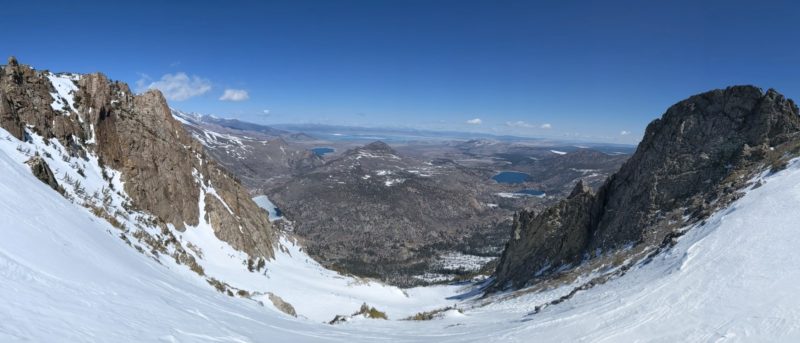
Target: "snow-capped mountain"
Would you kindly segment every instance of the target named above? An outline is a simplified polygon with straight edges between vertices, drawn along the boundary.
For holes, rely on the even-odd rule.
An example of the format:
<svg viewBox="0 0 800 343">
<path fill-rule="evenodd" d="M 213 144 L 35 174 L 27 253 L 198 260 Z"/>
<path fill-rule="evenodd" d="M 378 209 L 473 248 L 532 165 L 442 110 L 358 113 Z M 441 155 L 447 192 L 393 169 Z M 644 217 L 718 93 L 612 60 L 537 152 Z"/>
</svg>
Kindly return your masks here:
<svg viewBox="0 0 800 343">
<path fill-rule="evenodd" d="M 174 262 L 225 292 L 241 291 L 226 284 L 205 257 L 218 247 L 203 250 L 203 239 L 209 236 L 227 244 L 239 253 L 228 255 L 240 264 L 262 266 L 266 260 L 273 258 L 277 235 L 265 214 L 232 175 L 208 158 L 201 145 L 190 137 L 177 121 L 173 120 L 163 97 L 156 90 L 135 96 L 124 83 L 110 81 L 101 74 L 56 74 L 23 66 L 12 59 L 0 71 L 0 103 L 9 104 L 0 113 L 5 150 L 11 159 L 29 164 L 37 177 L 66 199 L 114 227 L 113 236 L 140 253 L 161 263 Z"/>
<path fill-rule="evenodd" d="M 79 203 L 121 223 L 121 230 L 136 235 L 146 243 L 145 251 L 158 251 L 163 246 L 174 243 L 167 233 L 184 231 L 208 220 L 217 235 L 255 258 L 270 258 L 275 237 L 270 223 L 259 214 L 257 206 L 233 176 L 208 157 L 201 145 L 195 140 L 173 119 L 163 96 L 156 90 L 135 96 L 124 83 L 108 80 L 103 74 L 56 74 L 19 64 L 12 58 L 0 73 L 1 102 L 0 125 L 12 138 L 21 142 L 20 149 L 33 157 L 40 154 L 39 169 L 54 174 L 62 188 Z M 140 227 L 149 227 L 164 233 L 163 237 L 144 233 Z M 90 180 L 90 175 L 100 175 L 99 180 Z"/>
</svg>

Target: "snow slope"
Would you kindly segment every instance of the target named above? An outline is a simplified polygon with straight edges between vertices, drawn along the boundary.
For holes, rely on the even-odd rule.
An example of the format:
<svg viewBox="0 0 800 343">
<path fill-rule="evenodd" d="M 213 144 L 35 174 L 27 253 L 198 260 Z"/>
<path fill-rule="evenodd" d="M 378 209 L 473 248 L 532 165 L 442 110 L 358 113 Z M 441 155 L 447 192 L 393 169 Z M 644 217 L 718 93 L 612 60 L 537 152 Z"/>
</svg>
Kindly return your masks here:
<svg viewBox="0 0 800 343">
<path fill-rule="evenodd" d="M 763 186 L 748 191 L 746 196 L 687 233 L 674 248 L 646 265 L 639 264 L 623 277 L 579 294 L 562 304 L 546 308 L 538 314 L 520 317 L 526 324 L 498 337 L 558 338 L 568 341 L 621 342 L 641 340 L 667 342 L 711 342 L 734 341 L 795 342 L 800 341 L 800 297 L 795 296 L 800 282 L 800 257 L 796 248 L 800 243 L 800 214 L 795 210 L 800 204 L 800 161 L 794 160 L 788 169 L 771 176 L 761 175 Z M 490 310 L 524 312 L 533 310 L 531 299 L 524 297 L 512 301 L 493 304 Z"/>
<path fill-rule="evenodd" d="M 32 176 L 27 166 L 23 164 L 6 149 L 0 149 L 0 210 L 3 216 L 0 228 L 0 342 L 27 340 L 46 342 L 65 341 L 73 342 L 86 341 L 217 341 L 246 342 L 265 336 L 281 341 L 301 341 L 342 335 L 337 328 L 301 319 L 295 319 L 249 299 L 229 297 L 216 291 L 195 274 L 164 259 L 161 264 L 139 253 L 117 238 L 117 229 L 61 196 Z M 288 276 L 302 277 L 306 261 L 291 260 L 286 252 L 270 265 L 275 280 L 292 284 L 283 287 L 305 289 Z M 362 303 L 340 309 L 342 314 L 350 314 Z M 290 246 L 289 251 L 301 257 L 301 253 Z M 424 304 L 436 303 L 432 299 L 422 298 Z M 379 288 L 373 296 L 382 296 Z M 429 297 L 440 298 L 429 291 Z M 397 288 L 384 286 L 397 293 Z M 321 294 L 306 293 L 315 297 Z"/>
<path fill-rule="evenodd" d="M 183 241 L 202 245 L 206 273 L 248 290 L 273 292 L 294 305 L 301 317 L 293 318 L 276 310 L 264 296 L 253 299 L 226 296 L 210 287 L 203 278 L 165 258 L 159 262 L 136 251 L 119 238 L 119 231 L 78 203 L 69 201 L 33 177 L 23 161 L 28 143 L 13 142 L 0 129 L 0 277 L 0 342 L 14 341 L 57 342 L 244 342 L 389 341 L 393 342 L 580 341 L 603 342 L 638 341 L 687 342 L 736 341 L 800 342 L 800 297 L 795 296 L 800 280 L 800 257 L 797 252 L 800 193 L 800 162 L 794 160 L 787 169 L 774 175 L 761 175 L 763 186 L 750 190 L 743 198 L 687 233 L 674 248 L 646 264 L 635 265 L 626 275 L 577 294 L 570 299 L 532 314 L 536 307 L 569 293 L 576 284 L 489 303 L 472 298 L 469 287 L 451 286 L 403 290 L 338 275 L 319 266 L 288 239 L 281 240 L 283 248 L 275 260 L 267 263 L 266 273 L 247 273 L 237 252 L 212 236 L 203 225 L 188 229 Z M 357 320 L 338 325 L 323 324 L 333 313 L 350 314 L 364 301 L 388 313 L 391 320 Z M 440 319 L 422 322 L 399 321 L 403 316 L 455 304 L 465 312 L 446 311 Z M 89 162 L 85 169 L 88 177 L 97 173 Z M 86 182 L 87 189 L 99 187 Z M 202 193 L 212 197 L 212 189 Z"/>
</svg>

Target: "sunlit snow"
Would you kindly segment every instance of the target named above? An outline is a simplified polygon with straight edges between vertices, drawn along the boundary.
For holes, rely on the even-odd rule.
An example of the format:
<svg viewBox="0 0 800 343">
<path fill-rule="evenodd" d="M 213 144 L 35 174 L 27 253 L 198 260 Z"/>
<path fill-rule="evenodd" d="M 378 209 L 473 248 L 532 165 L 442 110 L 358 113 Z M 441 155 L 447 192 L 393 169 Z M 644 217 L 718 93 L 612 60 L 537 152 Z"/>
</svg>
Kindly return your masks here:
<svg viewBox="0 0 800 343">
<path fill-rule="evenodd" d="M 36 152 L 58 154 L 59 145 L 32 135 L 32 142 L 21 142 L 0 129 L 0 276 L 0 341 L 73 342 L 131 342 L 154 341 L 177 342 L 314 342 L 319 341 L 362 342 L 486 342 L 581 341 L 604 342 L 651 341 L 799 341 L 800 333 L 800 298 L 795 295 L 800 277 L 797 225 L 800 220 L 800 163 L 793 161 L 788 168 L 775 174 L 760 176 L 763 185 L 691 230 L 672 249 L 646 264 L 636 264 L 626 275 L 578 293 L 560 304 L 549 306 L 534 314 L 537 307 L 571 292 L 583 279 L 551 289 L 512 297 L 507 293 L 485 298 L 470 284 L 403 289 L 337 274 L 315 263 L 291 237 L 281 237 L 275 259 L 267 262 L 266 271 L 250 273 L 242 262 L 245 256 L 217 238 L 205 221 L 181 233 L 182 242 L 191 242 L 203 251 L 203 266 L 209 275 L 255 292 L 273 292 L 294 306 L 298 314 L 297 319 L 276 310 L 263 294 L 250 299 L 220 294 L 198 275 L 166 258 L 158 262 L 126 245 L 115 228 L 77 203 L 67 200 L 34 177 L 24 161 Z M 79 177 L 70 165 L 80 165 L 85 171 L 83 186 L 88 190 L 101 189 L 105 184 L 94 160 L 62 159 L 55 155 L 46 159 L 59 177 Z M 364 302 L 388 313 L 390 320 L 357 320 L 337 325 L 324 324 L 335 314 L 351 314 Z M 432 321 L 400 321 L 411 314 L 453 306 L 459 310 L 447 310 Z M 115 189 L 123 188 L 118 174 L 111 175 Z M 118 194 L 111 202 L 124 201 Z"/>
</svg>

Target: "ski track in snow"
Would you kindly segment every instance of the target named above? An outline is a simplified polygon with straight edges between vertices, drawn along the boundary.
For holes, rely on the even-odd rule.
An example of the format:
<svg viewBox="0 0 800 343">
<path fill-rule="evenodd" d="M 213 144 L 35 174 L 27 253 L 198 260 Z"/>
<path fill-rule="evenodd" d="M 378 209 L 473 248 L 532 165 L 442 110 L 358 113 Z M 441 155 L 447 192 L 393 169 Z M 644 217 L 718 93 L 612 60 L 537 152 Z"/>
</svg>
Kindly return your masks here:
<svg viewBox="0 0 800 343">
<path fill-rule="evenodd" d="M 800 258 L 797 253 L 800 194 L 800 162 L 794 160 L 786 170 L 762 178 L 767 182 L 684 235 L 675 247 L 646 264 L 633 266 L 626 275 L 577 294 L 571 299 L 531 315 L 535 307 L 570 292 L 569 285 L 472 308 L 469 301 L 459 303 L 465 314 L 450 310 L 442 319 L 423 322 L 397 321 L 404 316 L 457 303 L 451 296 L 470 291 L 469 287 L 451 286 L 425 287 L 405 290 L 344 277 L 321 267 L 288 239 L 280 240 L 285 252 L 276 249 L 276 259 L 267 263 L 266 275 L 242 272 L 242 255 L 218 240 L 204 223 L 186 230 L 184 238 L 204 248 L 206 272 L 236 286 L 274 292 L 293 305 L 304 318 L 292 318 L 278 311 L 263 297 L 264 306 L 253 300 L 229 297 L 214 290 L 202 278 L 164 258 L 160 264 L 124 244 L 114 227 L 65 199 L 35 178 L 9 141 L 0 145 L 0 288 L 0 342 L 24 340 L 46 342 L 133 342 L 152 341 L 175 342 L 311 342 L 323 341 L 438 342 L 522 342 L 545 341 L 578 342 L 676 341 L 691 342 L 746 341 L 792 342 L 800 341 L 800 297 L 795 296 L 800 282 Z M 334 326 L 320 323 L 332 319 L 330 313 L 351 314 L 364 301 L 388 313 L 391 320 L 357 320 Z M 9 136 L 0 129 L 0 140 Z"/>
</svg>

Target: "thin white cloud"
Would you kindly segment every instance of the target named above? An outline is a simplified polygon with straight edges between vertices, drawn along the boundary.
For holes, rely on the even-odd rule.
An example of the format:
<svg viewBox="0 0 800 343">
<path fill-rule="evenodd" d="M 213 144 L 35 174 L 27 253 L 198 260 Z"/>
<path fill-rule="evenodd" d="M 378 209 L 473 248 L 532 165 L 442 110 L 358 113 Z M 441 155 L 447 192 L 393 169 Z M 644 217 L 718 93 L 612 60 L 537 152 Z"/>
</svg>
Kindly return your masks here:
<svg viewBox="0 0 800 343">
<path fill-rule="evenodd" d="M 223 95 L 218 100 L 225 101 L 243 101 L 249 99 L 249 95 L 246 90 L 236 89 L 226 89 Z"/>
<path fill-rule="evenodd" d="M 466 124 L 474 125 L 478 125 L 482 124 L 482 120 L 479 118 L 473 118 L 475 119 L 470 119 L 466 121 Z"/>
<path fill-rule="evenodd" d="M 269 116 L 271 112 L 269 109 L 265 109 L 262 111 L 264 115 Z"/>
<path fill-rule="evenodd" d="M 536 126 L 535 125 L 522 121 L 509 121 L 505 123 L 507 127 L 512 127 L 529 128 L 533 128 Z"/>
<path fill-rule="evenodd" d="M 211 90 L 211 82 L 207 79 L 202 78 L 195 75 L 190 76 L 182 72 L 172 74 L 165 74 L 159 80 L 153 81 L 146 75 L 142 75 L 141 79 L 137 81 L 137 87 L 140 92 L 149 89 L 157 89 L 161 91 L 168 100 L 181 101 L 204 94 Z"/>
<path fill-rule="evenodd" d="M 620 135 L 626 136 L 624 135 L 629 135 L 632 133 L 629 131 L 624 130 L 620 132 Z"/>
<path fill-rule="evenodd" d="M 509 121 L 505 123 L 507 127 L 526 128 L 530 129 L 532 128 L 551 129 L 552 125 L 548 123 L 546 123 L 539 125 L 534 124 L 525 122 L 523 121 Z"/>
</svg>

